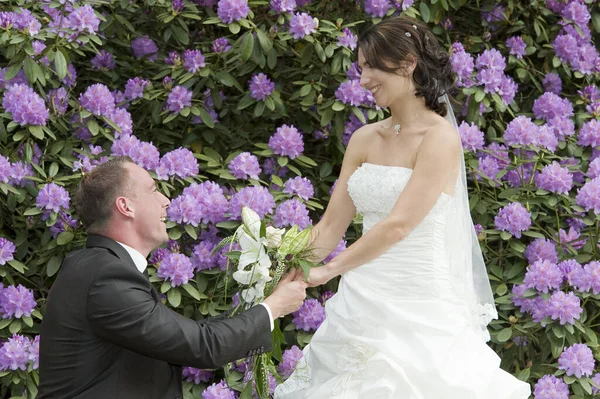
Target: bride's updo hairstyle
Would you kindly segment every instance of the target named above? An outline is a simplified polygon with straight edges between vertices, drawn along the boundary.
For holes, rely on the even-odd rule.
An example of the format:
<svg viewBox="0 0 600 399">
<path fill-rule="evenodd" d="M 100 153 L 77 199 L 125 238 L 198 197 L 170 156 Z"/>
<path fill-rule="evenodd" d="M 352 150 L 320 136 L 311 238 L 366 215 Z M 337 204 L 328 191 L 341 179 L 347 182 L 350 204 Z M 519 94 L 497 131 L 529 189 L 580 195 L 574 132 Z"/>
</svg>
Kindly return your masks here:
<svg viewBox="0 0 600 399">
<path fill-rule="evenodd" d="M 426 26 L 418 21 L 403 16 L 395 18 L 390 18 L 368 28 L 359 38 L 358 47 L 363 53 L 366 62 L 373 68 L 390 73 L 395 73 L 406 76 L 405 65 L 416 59 L 416 67 L 413 73 L 413 80 L 416 88 L 415 95 L 424 98 L 427 107 L 442 116 L 446 116 L 447 108 L 444 102 L 439 103 L 438 99 L 448 91 L 449 96 L 454 87 L 455 77 L 450 61 L 449 54 L 441 46 L 438 40 Z"/>
</svg>

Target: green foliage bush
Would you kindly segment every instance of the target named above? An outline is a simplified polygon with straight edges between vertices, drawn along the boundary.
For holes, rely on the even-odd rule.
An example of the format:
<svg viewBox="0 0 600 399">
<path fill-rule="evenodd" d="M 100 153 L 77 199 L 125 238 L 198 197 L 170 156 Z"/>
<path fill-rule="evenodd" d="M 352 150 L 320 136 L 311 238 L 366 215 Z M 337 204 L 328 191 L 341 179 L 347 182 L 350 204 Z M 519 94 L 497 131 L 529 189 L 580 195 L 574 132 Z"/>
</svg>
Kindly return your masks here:
<svg viewBox="0 0 600 399">
<path fill-rule="evenodd" d="M 349 48 L 337 44 L 345 27 L 356 33 L 381 18 L 365 14 L 363 1 L 313 1 L 297 9 L 319 20 L 316 32 L 296 40 L 289 31 L 292 13 L 275 14 L 267 1 L 250 0 L 248 17 L 226 24 L 219 18 L 217 1 L 190 1 L 75 0 L 74 9 L 90 5 L 99 21 L 98 29 L 77 30 L 77 24 L 70 24 L 71 1 L 3 1 L 3 12 L 18 12 L 25 25 L 0 17 L 0 95 L 4 99 L 0 111 L 0 236 L 15 244 L 14 259 L 0 265 L 0 276 L 5 287 L 22 285 L 34 293 L 36 305 L 32 314 L 0 318 L 0 341 L 18 334 L 33 339 L 38 333 L 46 298 L 66 253 L 84 244 L 86 234 L 77 222 L 69 226 L 67 214 L 76 217 L 72 204 L 58 212 L 47 212 L 35 202 L 44 185 L 54 183 L 73 195 L 82 172 L 78 165 L 87 156 L 92 163 L 110 155 L 112 143 L 126 136 L 122 124 L 110 115 L 97 115 L 82 107 L 82 94 L 92 85 L 99 83 L 116 92 L 117 104 L 130 114 L 135 137 L 156 147 L 161 155 L 182 147 L 191 150 L 199 165 L 199 174 L 182 178 L 172 173 L 158 183 L 161 190 L 173 200 L 190 184 L 211 181 L 225 188 L 227 197 L 249 185 L 269 187 L 278 205 L 294 196 L 281 190 L 287 178 L 306 176 L 315 187 L 313 199 L 301 200 L 316 224 L 327 202 L 344 154 L 344 143 L 358 125 L 384 117 L 387 112 L 368 105 L 354 106 L 340 101 L 335 94 L 356 56 Z M 506 59 L 504 73 L 518 84 L 516 95 L 508 105 L 498 90 L 487 91 L 474 71 L 472 87 L 461 86 L 457 98 L 458 117 L 476 124 L 484 133 L 487 146 L 476 151 L 466 151 L 473 219 L 482 226 L 480 237 L 501 318 L 490 324 L 491 345 L 502 358 L 502 368 L 533 384 L 549 373 L 565 379 L 573 398 L 593 398 L 592 374 L 576 378 L 559 369 L 558 359 L 566 347 L 580 342 L 590 347 L 598 363 L 600 272 L 598 268 L 600 228 L 599 184 L 590 172 L 600 144 L 600 135 L 582 140 L 584 130 L 596 131 L 592 123 L 600 114 L 597 99 L 582 94 L 587 86 L 597 85 L 600 62 L 592 55 L 591 69 L 585 71 L 585 55 L 570 55 L 581 60 L 578 65 L 559 55 L 554 43 L 571 21 L 560 14 L 561 1 L 504 1 L 500 9 L 492 2 L 457 0 L 404 1 L 405 14 L 426 21 L 447 48 L 459 41 L 474 58 L 495 47 Z M 533 308 L 556 291 L 572 292 L 581 300 L 582 313 L 573 323 L 561 324 L 549 317 L 535 319 L 512 302 L 512 287 L 522 283 L 533 252 L 555 263 L 571 259 L 587 266 L 596 291 L 564 282 L 553 291 L 541 294 L 531 287 L 520 295 L 527 298 L 542 297 Z M 186 316 L 199 318 L 219 314 L 231 307 L 231 292 L 224 292 L 226 278 L 218 267 L 197 272 L 188 283 L 175 287 L 157 275 L 159 261 L 149 266 L 150 279 L 165 296 L 166 303 Z M 563 81 L 559 94 L 574 110 L 565 117 L 575 123 L 575 135 L 560 137 L 555 149 L 533 144 L 521 134 L 515 143 L 505 143 L 504 131 L 517 116 L 529 117 L 538 125 L 544 124 L 533 104 L 549 89 L 543 79 L 552 71 Z M 193 247 L 216 227 L 221 238 L 231 233 L 239 222 L 225 219 L 215 225 L 168 222 L 172 250 L 191 256 Z M 33 359 L 24 370 L 0 370 L 0 397 L 35 397 L 39 379 Z M 7 100 L 9 88 L 18 81 L 30 86 L 46 103 L 49 115 L 46 123 L 19 122 L 18 113 L 29 106 L 39 115 L 29 95 L 27 105 Z M 568 170 L 580 177 L 566 193 L 556 193 L 540 188 L 533 175 L 554 161 L 569 162 Z M 296 157 L 275 154 L 267 142 L 283 124 L 295 126 L 303 135 L 304 154 Z M 519 237 L 498 228 L 495 219 L 500 209 L 517 201 L 530 213 L 532 224 Z M 262 162 L 273 160 L 273 174 L 261 173 L 258 178 L 238 179 L 227 166 L 241 152 L 250 152 Z M 289 316 L 280 321 L 283 341 L 273 354 L 277 361 L 286 347 L 308 343 L 312 333 L 297 331 Z M 262 101 L 250 95 L 249 81 L 261 72 L 274 82 L 274 91 Z M 169 110 L 169 94 L 179 85 L 192 91 L 191 104 L 175 112 Z M 600 28 L 600 14 L 594 1 L 581 3 L 591 14 L 588 52 L 596 51 L 593 45 Z M 206 65 L 190 73 L 180 58 L 186 49 L 202 51 Z M 150 37 L 158 48 L 157 53 L 135 58 L 131 41 Z M 225 370 L 217 370 L 213 381 L 197 384 L 184 382 L 185 397 L 199 397 L 206 386 L 225 377 Z M 123 98 L 128 80 L 138 77 L 148 81 L 140 98 Z M 65 88 L 68 104 L 65 114 L 47 99 L 52 89 Z M 526 44 L 523 58 L 510 54 L 507 38 L 520 35 Z M 97 69 L 92 61 L 101 49 L 112 54 L 116 66 Z M 480 166 L 485 156 L 506 160 L 493 176 Z M 571 219 L 578 219 L 578 236 L 565 243 L 558 230 L 568 230 Z M 227 383 L 234 389 L 243 390 L 242 373 L 227 370 Z M 225 36 L 232 48 L 221 54 L 213 52 L 212 41 Z M 349 244 L 361 234 L 359 217 L 345 236 Z M 30 175 L 23 184 L 12 178 L 18 168 L 30 168 Z M 558 254 L 535 252 L 543 238 Z M 401 2 L 391 2 L 386 18 L 402 11 Z M 309 291 L 312 298 L 336 287 L 335 281 L 326 287 Z M 164 61 L 172 51 L 180 55 L 173 65 Z M 8 245 L 3 241 L 0 256 L 8 260 Z M 41 27 L 22 15 L 28 9 Z M 577 196 L 584 190 L 590 190 L 588 201 Z M 505 152 L 494 147 L 491 143 L 507 144 Z M 92 152 L 88 145 L 101 146 L 101 153 Z M 582 34 L 587 27 L 571 29 Z"/>
</svg>

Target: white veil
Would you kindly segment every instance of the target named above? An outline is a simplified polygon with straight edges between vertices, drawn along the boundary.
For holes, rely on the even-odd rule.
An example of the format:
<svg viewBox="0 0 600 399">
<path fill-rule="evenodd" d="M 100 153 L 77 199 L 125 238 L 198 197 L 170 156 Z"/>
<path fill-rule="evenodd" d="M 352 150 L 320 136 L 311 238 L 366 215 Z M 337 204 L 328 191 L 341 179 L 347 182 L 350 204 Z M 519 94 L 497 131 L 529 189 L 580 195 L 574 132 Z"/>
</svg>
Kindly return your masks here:
<svg viewBox="0 0 600 399">
<path fill-rule="evenodd" d="M 498 318 L 492 291 L 482 253 L 470 213 L 464 156 L 461 155 L 461 165 L 454 195 L 454 208 L 449 217 L 446 239 L 446 247 L 449 251 L 450 257 L 450 270 L 454 287 L 456 291 L 465 301 L 471 313 L 471 322 L 484 341 L 488 341 L 490 337 L 487 326 L 491 320 Z M 438 100 L 446 104 L 448 111 L 445 119 L 452 123 L 458 134 L 458 127 L 447 93 Z"/>
</svg>

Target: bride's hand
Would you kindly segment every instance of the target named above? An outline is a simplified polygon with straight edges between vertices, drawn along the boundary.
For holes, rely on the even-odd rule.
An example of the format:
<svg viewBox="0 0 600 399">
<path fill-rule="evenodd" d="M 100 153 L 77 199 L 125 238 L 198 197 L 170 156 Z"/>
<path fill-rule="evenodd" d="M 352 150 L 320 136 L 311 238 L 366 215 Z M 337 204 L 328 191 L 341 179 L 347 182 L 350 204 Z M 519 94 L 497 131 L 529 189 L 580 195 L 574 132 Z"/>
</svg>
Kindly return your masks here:
<svg viewBox="0 0 600 399">
<path fill-rule="evenodd" d="M 314 287 L 325 284 L 333 277 L 326 266 L 322 266 L 320 267 L 315 267 L 310 269 L 310 275 L 309 273 L 308 283 L 309 287 Z"/>
</svg>

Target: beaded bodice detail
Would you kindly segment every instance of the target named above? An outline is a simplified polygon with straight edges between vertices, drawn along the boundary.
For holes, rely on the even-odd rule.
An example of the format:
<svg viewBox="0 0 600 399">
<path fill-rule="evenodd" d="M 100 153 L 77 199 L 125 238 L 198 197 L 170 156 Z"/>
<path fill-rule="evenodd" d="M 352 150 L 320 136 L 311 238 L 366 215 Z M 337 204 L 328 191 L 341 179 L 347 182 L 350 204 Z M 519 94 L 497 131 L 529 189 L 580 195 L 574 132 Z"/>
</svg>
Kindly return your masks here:
<svg viewBox="0 0 600 399">
<path fill-rule="evenodd" d="M 351 176 L 348 181 L 348 190 L 358 213 L 363 214 L 363 227 L 365 231 L 369 229 L 376 223 L 390 214 L 404 188 L 412 175 L 412 169 L 404 167 L 379 165 L 364 162 Z M 426 218 L 437 217 L 443 217 L 453 198 L 443 192 L 440 197 Z"/>
</svg>

